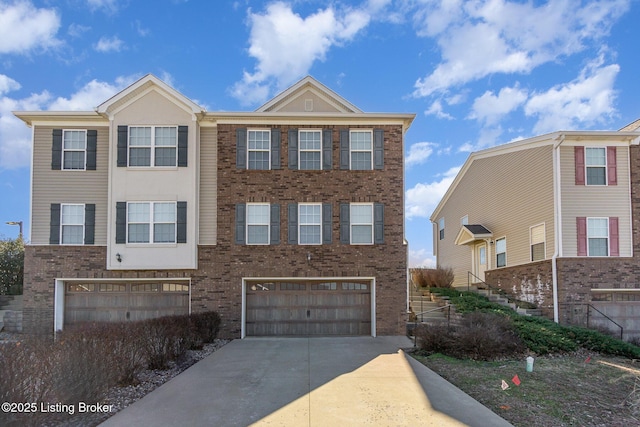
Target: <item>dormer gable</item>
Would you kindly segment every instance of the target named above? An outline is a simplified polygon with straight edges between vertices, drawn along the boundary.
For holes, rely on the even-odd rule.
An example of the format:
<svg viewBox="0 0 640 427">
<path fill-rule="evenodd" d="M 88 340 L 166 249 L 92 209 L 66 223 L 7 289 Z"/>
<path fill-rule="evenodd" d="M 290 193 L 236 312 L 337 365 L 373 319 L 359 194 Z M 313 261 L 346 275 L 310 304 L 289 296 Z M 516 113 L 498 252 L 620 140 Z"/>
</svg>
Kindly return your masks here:
<svg viewBox="0 0 640 427">
<path fill-rule="evenodd" d="M 309 113 L 362 113 L 361 110 L 339 95 L 310 76 L 307 76 L 279 94 L 275 97 L 257 109 L 256 112 Z"/>
<path fill-rule="evenodd" d="M 152 74 L 148 74 L 137 81 L 98 106 L 96 112 L 107 117 L 112 118 L 116 114 L 145 96 L 151 92 L 155 92 L 195 118 L 196 115 L 204 113 L 204 109 L 196 104 L 188 98 Z"/>
</svg>

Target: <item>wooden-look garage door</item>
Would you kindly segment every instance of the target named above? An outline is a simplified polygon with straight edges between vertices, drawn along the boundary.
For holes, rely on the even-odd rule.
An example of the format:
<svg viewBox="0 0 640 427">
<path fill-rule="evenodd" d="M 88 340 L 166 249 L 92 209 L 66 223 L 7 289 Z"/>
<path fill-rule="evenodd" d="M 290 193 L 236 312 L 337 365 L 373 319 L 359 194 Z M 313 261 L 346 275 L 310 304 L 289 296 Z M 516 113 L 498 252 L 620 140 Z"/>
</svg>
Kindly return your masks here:
<svg viewBox="0 0 640 427">
<path fill-rule="evenodd" d="M 141 320 L 169 315 L 182 314 L 188 314 L 189 306 L 189 284 L 184 282 L 132 283 L 89 283 L 65 283 L 65 294 L 64 324 L 72 324 L 81 322 Z"/>
<path fill-rule="evenodd" d="M 253 336 L 371 335 L 371 282 L 352 280 L 332 281 L 307 281 L 303 282 L 283 281 L 248 281 L 246 285 L 246 336 Z"/>
</svg>

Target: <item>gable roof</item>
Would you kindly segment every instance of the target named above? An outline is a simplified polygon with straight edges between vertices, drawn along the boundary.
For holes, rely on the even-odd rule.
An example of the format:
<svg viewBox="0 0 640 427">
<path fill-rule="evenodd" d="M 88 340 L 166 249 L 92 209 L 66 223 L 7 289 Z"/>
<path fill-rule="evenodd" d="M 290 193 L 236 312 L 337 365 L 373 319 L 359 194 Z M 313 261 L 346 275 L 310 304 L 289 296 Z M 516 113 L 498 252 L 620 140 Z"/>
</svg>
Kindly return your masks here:
<svg viewBox="0 0 640 427">
<path fill-rule="evenodd" d="M 456 237 L 455 242 L 456 245 L 463 245 L 471 243 L 476 241 L 494 237 L 493 236 L 492 232 L 482 225 L 478 224 L 466 225 L 465 223 L 461 228 Z"/>
<path fill-rule="evenodd" d="M 258 108 L 255 112 L 279 112 L 287 105 L 297 98 L 304 96 L 305 93 L 310 92 L 334 108 L 337 112 L 348 113 L 363 113 L 360 109 L 321 83 L 311 76 L 307 76 L 280 93 L 272 99 Z"/>
<path fill-rule="evenodd" d="M 152 74 L 148 74 L 96 107 L 95 111 L 99 114 L 110 116 L 151 90 L 155 90 L 177 105 L 193 114 L 205 113 L 204 109 L 176 90 Z"/>
</svg>

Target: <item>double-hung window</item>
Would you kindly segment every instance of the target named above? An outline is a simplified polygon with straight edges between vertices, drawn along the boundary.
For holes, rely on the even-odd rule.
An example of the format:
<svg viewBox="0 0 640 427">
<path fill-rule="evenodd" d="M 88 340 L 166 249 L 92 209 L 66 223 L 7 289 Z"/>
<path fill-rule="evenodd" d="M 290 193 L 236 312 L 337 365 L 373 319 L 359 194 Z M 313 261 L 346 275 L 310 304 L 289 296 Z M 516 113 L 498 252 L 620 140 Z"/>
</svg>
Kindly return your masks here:
<svg viewBox="0 0 640 427">
<path fill-rule="evenodd" d="M 372 170 L 373 144 L 373 132 L 365 130 L 350 130 L 350 170 Z"/>
<path fill-rule="evenodd" d="M 270 204 L 246 204 L 246 235 L 247 237 L 246 244 L 251 245 L 268 245 L 270 242 Z"/>
<path fill-rule="evenodd" d="M 445 227 L 445 221 L 444 217 L 443 217 L 438 220 L 438 224 L 439 240 L 443 240 L 444 239 Z"/>
<path fill-rule="evenodd" d="M 373 204 L 351 204 L 350 209 L 351 244 L 373 244 Z"/>
<path fill-rule="evenodd" d="M 62 204 L 61 207 L 61 223 L 60 221 L 61 236 L 60 240 L 61 244 L 78 245 L 82 245 L 84 242 L 85 206 L 84 204 Z"/>
<path fill-rule="evenodd" d="M 530 234 L 531 256 L 531 261 L 535 261 L 544 260 L 546 256 L 545 249 L 545 224 L 539 224 L 541 225 L 534 226 L 530 228 Z"/>
<path fill-rule="evenodd" d="M 271 130 L 248 130 L 247 147 L 247 157 L 248 163 L 247 165 L 248 169 L 259 170 L 269 170 L 271 165 L 270 154 L 270 148 Z"/>
<path fill-rule="evenodd" d="M 588 256 L 609 256 L 609 218 L 587 218 L 587 230 L 588 252 Z"/>
<path fill-rule="evenodd" d="M 607 185 L 607 180 L 606 174 L 607 166 L 607 153 L 605 147 L 586 147 L 585 152 L 586 178 L 586 185 Z"/>
<path fill-rule="evenodd" d="M 298 223 L 299 229 L 299 244 L 304 245 L 318 245 L 322 243 L 322 204 L 299 204 L 299 219 Z"/>
<path fill-rule="evenodd" d="M 299 170 L 321 170 L 322 168 L 321 160 L 322 150 L 322 132 L 319 130 L 299 130 Z"/>
<path fill-rule="evenodd" d="M 495 245 L 496 257 L 496 267 L 498 268 L 506 266 L 506 238 L 496 239 Z"/>
<path fill-rule="evenodd" d="M 65 170 L 85 170 L 86 166 L 87 130 L 64 130 L 63 133 L 62 156 L 63 156 L 62 167 Z"/>
<path fill-rule="evenodd" d="M 175 202 L 130 202 L 127 206 L 127 243 L 176 243 L 176 223 L 177 215 Z"/>
<path fill-rule="evenodd" d="M 177 127 L 173 126 L 166 127 L 154 126 L 131 126 L 129 129 L 129 166 L 147 167 L 151 166 L 160 167 L 175 167 L 177 164 Z"/>
</svg>

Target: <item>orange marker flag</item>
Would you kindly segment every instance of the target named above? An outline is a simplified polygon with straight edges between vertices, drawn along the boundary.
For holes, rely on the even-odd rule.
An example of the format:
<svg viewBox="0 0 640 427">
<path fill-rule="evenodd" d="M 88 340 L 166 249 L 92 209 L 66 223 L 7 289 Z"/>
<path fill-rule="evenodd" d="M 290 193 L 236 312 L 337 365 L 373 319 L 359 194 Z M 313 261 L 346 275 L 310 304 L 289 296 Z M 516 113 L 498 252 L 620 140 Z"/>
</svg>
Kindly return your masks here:
<svg viewBox="0 0 640 427">
<path fill-rule="evenodd" d="M 517 386 L 518 386 L 522 383 L 521 382 L 517 374 L 512 378 L 512 382 Z"/>
</svg>

